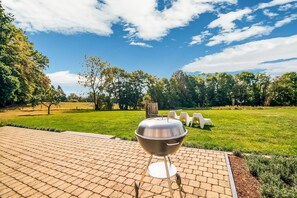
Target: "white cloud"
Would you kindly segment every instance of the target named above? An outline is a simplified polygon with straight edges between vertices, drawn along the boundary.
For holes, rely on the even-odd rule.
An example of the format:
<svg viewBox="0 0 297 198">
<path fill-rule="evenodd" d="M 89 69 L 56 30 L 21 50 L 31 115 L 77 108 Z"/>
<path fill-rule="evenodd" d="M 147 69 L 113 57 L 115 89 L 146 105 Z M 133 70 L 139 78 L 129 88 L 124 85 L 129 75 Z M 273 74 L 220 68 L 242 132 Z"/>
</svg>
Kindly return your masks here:
<svg viewBox="0 0 297 198">
<path fill-rule="evenodd" d="M 209 43 L 208 41 L 207 46 L 213 46 L 222 43 L 226 43 L 228 44 L 235 41 L 240 41 L 251 37 L 254 36 L 266 35 L 270 33 L 273 29 L 273 27 L 268 26 L 264 26 L 254 25 L 250 27 L 246 27 L 241 29 L 237 29 L 232 32 L 223 33 L 215 36 L 211 37 Z"/>
<path fill-rule="evenodd" d="M 195 35 L 197 36 L 193 36 L 192 39 L 192 41 L 188 44 L 191 45 L 200 44 L 202 41 L 203 40 L 203 36 L 201 35 Z"/>
<path fill-rule="evenodd" d="M 224 14 L 219 14 L 218 18 L 211 22 L 208 26 L 210 28 L 221 27 L 225 32 L 228 31 L 229 31 L 235 28 L 235 24 L 234 21 L 237 20 L 241 20 L 243 17 L 244 16 L 250 13 L 251 13 L 252 10 L 248 8 L 245 8 L 245 9 L 234 11 Z"/>
<path fill-rule="evenodd" d="M 206 36 L 208 36 L 212 34 L 208 31 L 204 31 L 199 35 L 194 36 L 193 35 L 192 40 L 189 44 L 190 45 L 194 45 L 202 43 Z"/>
<path fill-rule="evenodd" d="M 64 0 L 51 0 L 47 1 L 39 0 L 2 0 L 4 7 L 15 16 L 17 24 L 20 28 L 30 32 L 49 31 L 59 32 L 68 34 L 80 32 L 89 32 L 101 35 L 108 35 L 112 33 L 111 25 L 117 18 L 113 15 L 108 15 L 101 10 L 96 8 L 97 7 L 103 6 L 103 4 L 98 4 L 97 0 L 74 0 L 70 1 Z"/>
<path fill-rule="evenodd" d="M 263 62 L 287 59 L 297 58 L 297 35 L 287 37 L 282 37 L 264 40 L 250 42 L 244 44 L 231 47 L 225 49 L 221 52 L 213 54 L 198 58 L 193 62 L 182 67 L 184 71 L 193 72 L 197 71 L 206 73 L 223 72 L 230 72 L 251 70 L 258 69 L 263 70 L 267 73 L 273 75 L 273 76 L 281 74 L 285 72 L 293 71 L 297 71 L 297 60 L 295 59 L 289 61 L 273 63 L 263 63 Z"/>
<path fill-rule="evenodd" d="M 200 14 L 211 11 L 216 4 L 227 3 L 236 3 L 236 0 L 202 0 L 198 1 L 188 0 L 178 0 L 172 1 L 171 6 L 161 11 L 157 10 L 157 0 L 104 0 L 100 1 L 94 0 L 47 0 L 2 0 L 4 7 L 15 16 L 17 25 L 23 29 L 30 32 L 39 31 L 52 31 L 64 33 L 90 32 L 100 35 L 108 35 L 112 34 L 112 25 L 116 23 L 126 24 L 125 28 L 128 33 L 144 40 L 157 40 L 168 34 L 171 29 L 185 26 L 195 18 L 199 17 Z"/>
<path fill-rule="evenodd" d="M 68 96 L 70 93 L 74 93 L 79 94 L 85 93 L 89 90 L 78 84 L 78 82 L 79 78 L 77 74 L 71 73 L 71 72 L 67 70 L 65 71 L 59 71 L 51 73 L 46 74 L 50 79 L 51 80 L 51 84 L 55 86 L 56 88 L 59 84 Z"/>
<path fill-rule="evenodd" d="M 258 9 L 262 9 L 275 6 L 281 5 L 297 1 L 297 0 L 273 0 L 267 3 L 261 3 L 258 5 Z"/>
<path fill-rule="evenodd" d="M 129 45 L 139 46 L 148 48 L 152 48 L 152 46 L 148 44 L 142 42 L 138 42 L 132 41 L 132 43 L 131 41 Z"/>
<path fill-rule="evenodd" d="M 239 41 L 255 36 L 261 36 L 270 34 L 273 30 L 289 23 L 297 19 L 297 14 L 293 14 L 281 20 L 276 22 L 274 26 L 261 26 L 256 24 L 251 26 L 252 27 L 245 27 L 240 29 L 236 29 L 231 32 L 224 32 L 215 36 L 211 37 L 209 43 L 208 41 L 207 46 L 213 46 L 222 43 L 226 43 L 228 44 L 235 41 Z"/>
<path fill-rule="evenodd" d="M 59 72 L 55 72 L 46 74 L 50 79 L 52 84 L 56 86 L 59 85 L 63 86 L 62 87 L 66 85 L 66 86 L 73 85 L 77 85 L 78 83 L 79 78 L 77 74 L 70 73 L 70 71 L 57 71 Z"/>
<path fill-rule="evenodd" d="M 286 10 L 297 8 L 297 3 L 293 4 L 287 4 L 283 5 L 278 8 L 279 11 L 288 11 Z"/>
<path fill-rule="evenodd" d="M 287 17 L 282 20 L 278 21 L 275 25 L 276 28 L 277 26 L 277 28 L 292 22 L 293 21 L 297 19 L 297 14 L 292 14 L 291 16 Z"/>
<path fill-rule="evenodd" d="M 267 9 L 265 9 L 264 11 L 263 9 L 263 14 L 271 18 L 277 16 L 278 14 L 271 12 Z"/>
<path fill-rule="evenodd" d="M 130 27 L 135 29 L 137 31 L 133 34 L 137 37 L 146 40 L 157 40 L 168 34 L 169 30 L 174 28 L 186 26 L 190 21 L 197 17 L 201 14 L 213 10 L 213 4 L 225 2 L 234 3 L 237 1 L 231 0 L 213 0 L 215 1 L 207 0 L 196 1 L 190 0 L 180 0 L 172 1 L 171 7 L 167 8 L 162 11 L 156 9 L 157 5 L 157 1 L 155 0 L 106 0 L 106 4 L 107 10 L 115 15 L 120 17 L 122 21 Z"/>
<path fill-rule="evenodd" d="M 247 17 L 246 15 L 246 20 L 250 22 L 254 20 L 255 18 L 255 16 L 253 15 L 248 15 Z"/>
</svg>

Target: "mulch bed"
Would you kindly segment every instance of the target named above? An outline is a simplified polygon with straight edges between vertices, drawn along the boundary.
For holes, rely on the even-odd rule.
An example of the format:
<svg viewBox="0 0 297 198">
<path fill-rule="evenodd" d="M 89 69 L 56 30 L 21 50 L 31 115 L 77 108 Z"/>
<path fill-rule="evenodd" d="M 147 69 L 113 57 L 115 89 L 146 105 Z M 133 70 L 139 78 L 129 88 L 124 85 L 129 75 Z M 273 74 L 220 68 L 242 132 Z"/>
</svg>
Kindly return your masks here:
<svg viewBox="0 0 297 198">
<path fill-rule="evenodd" d="M 244 158 L 237 157 L 229 154 L 229 158 L 233 176 L 236 188 L 237 194 L 239 198 L 260 198 L 261 196 L 260 188 L 259 187 L 260 185 L 258 180 L 250 174 L 250 173 L 245 162 Z"/>
</svg>

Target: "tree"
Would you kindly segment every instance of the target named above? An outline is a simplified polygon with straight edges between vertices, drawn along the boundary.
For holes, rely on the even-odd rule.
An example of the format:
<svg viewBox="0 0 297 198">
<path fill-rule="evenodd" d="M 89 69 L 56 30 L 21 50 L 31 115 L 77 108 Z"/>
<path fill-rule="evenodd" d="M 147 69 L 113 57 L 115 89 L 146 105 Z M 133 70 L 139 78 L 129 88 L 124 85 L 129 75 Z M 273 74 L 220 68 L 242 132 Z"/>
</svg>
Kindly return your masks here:
<svg viewBox="0 0 297 198">
<path fill-rule="evenodd" d="M 80 98 L 77 94 L 73 93 L 70 93 L 68 97 L 67 98 L 68 101 L 71 102 L 78 102 Z"/>
<path fill-rule="evenodd" d="M 159 103 L 158 104 L 158 108 L 161 109 L 167 109 L 169 108 L 168 101 L 168 90 L 167 92 L 168 81 L 166 78 L 158 79 L 159 78 L 154 78 L 150 84 L 149 88 L 147 92 L 151 99 L 151 101 Z"/>
<path fill-rule="evenodd" d="M 269 76 L 265 74 L 260 73 L 256 75 L 256 82 L 254 92 L 254 103 L 255 105 L 259 105 L 264 106 L 262 105 L 268 104 L 266 102 L 268 98 L 268 90 L 270 82 L 270 78 Z"/>
<path fill-rule="evenodd" d="M 231 105 L 232 103 L 233 95 L 232 90 L 235 83 L 234 78 L 231 74 L 223 73 L 215 74 L 217 80 L 217 84 L 216 101 L 216 105 L 219 106 Z"/>
<path fill-rule="evenodd" d="M 207 97 L 206 99 L 207 91 L 204 76 L 203 78 L 203 74 L 196 76 L 196 83 L 197 81 L 195 89 L 196 98 L 195 101 L 196 102 L 196 106 L 201 107 L 202 107 L 206 106 L 207 102 Z"/>
<path fill-rule="evenodd" d="M 119 103 L 119 99 L 120 93 L 122 90 L 122 84 L 126 75 L 125 69 L 124 71 L 123 69 L 116 67 L 109 67 L 104 70 L 105 79 L 104 86 L 107 96 L 105 99 L 105 103 L 106 109 L 111 110 L 113 106 L 114 103 Z"/>
<path fill-rule="evenodd" d="M 63 96 L 60 90 L 55 88 L 54 86 L 50 86 L 47 90 L 46 89 L 41 97 L 41 103 L 48 108 L 48 116 L 50 113 L 51 106 L 54 104 L 57 105 L 60 103 Z"/>
<path fill-rule="evenodd" d="M 292 105 L 296 106 L 297 104 L 297 73 L 295 72 L 288 72 L 290 73 L 286 73 L 279 77 L 275 78 L 271 84 L 270 85 L 269 89 L 271 100 L 271 105 L 278 105 L 283 106 L 288 105 L 286 106 Z"/>
<path fill-rule="evenodd" d="M 92 93 L 95 110 L 100 110 L 102 107 L 104 100 L 105 94 L 104 96 L 105 75 L 104 71 L 108 66 L 109 68 L 109 63 L 102 61 L 100 57 L 94 56 L 88 56 L 90 57 L 85 56 L 85 61 L 84 65 L 85 71 L 79 73 L 79 84 L 83 85 L 85 87 L 89 88 L 90 92 Z"/>
<path fill-rule="evenodd" d="M 48 67 L 48 59 L 36 50 L 35 50 L 33 45 L 28 39 L 22 30 L 16 28 L 12 23 L 14 19 L 11 14 L 6 14 L 0 2 L 0 66 L 1 74 L 0 87 L 1 99 L 0 103 L 2 106 L 15 103 L 22 104 L 30 102 L 34 96 L 33 94 L 46 87 L 50 84 L 48 77 L 42 71 Z"/>
<path fill-rule="evenodd" d="M 148 83 L 147 79 L 148 75 L 141 70 L 136 70 L 129 75 L 129 83 L 130 87 L 129 92 L 130 90 L 129 97 L 129 107 L 130 105 L 133 109 L 137 109 L 137 108 L 142 106 L 142 101 L 144 94 L 145 91 L 147 87 Z"/>
<path fill-rule="evenodd" d="M 7 102 L 10 101 L 16 101 L 17 97 L 17 93 L 16 92 L 19 88 L 20 84 L 17 78 L 14 76 L 12 74 L 11 68 L 7 66 L 0 62 L 0 103 L 0 107 L 4 107 Z"/>
<path fill-rule="evenodd" d="M 239 86 L 237 90 L 238 92 L 242 94 L 241 97 L 241 102 L 242 102 L 246 105 L 254 105 L 255 99 L 255 94 L 254 96 L 256 84 L 256 79 L 254 74 L 250 72 L 243 72 L 241 73 L 236 75 L 235 78 L 236 79 Z"/>
<path fill-rule="evenodd" d="M 66 102 L 67 100 L 66 94 L 65 93 L 60 85 L 58 85 L 57 89 L 59 90 L 62 96 L 61 98 L 61 102 Z"/>
</svg>

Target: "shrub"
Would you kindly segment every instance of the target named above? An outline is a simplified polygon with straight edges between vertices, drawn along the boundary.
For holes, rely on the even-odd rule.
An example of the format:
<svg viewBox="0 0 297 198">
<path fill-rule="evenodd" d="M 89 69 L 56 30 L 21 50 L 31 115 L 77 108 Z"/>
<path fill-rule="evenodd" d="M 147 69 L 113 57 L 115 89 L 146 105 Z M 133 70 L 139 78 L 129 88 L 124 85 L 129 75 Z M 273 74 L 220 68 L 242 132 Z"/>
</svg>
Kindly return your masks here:
<svg viewBox="0 0 297 198">
<path fill-rule="evenodd" d="M 243 157 L 243 156 L 240 150 L 235 150 L 237 149 L 233 150 L 233 155 L 237 156 L 238 157 Z"/>
<path fill-rule="evenodd" d="M 263 197 L 286 197 L 290 198 L 296 197 L 297 193 L 297 157 L 295 156 L 288 157 L 280 156 L 274 156 L 270 158 L 265 157 L 253 154 L 253 155 L 247 157 L 247 164 L 252 175 L 256 177 L 260 180 L 261 186 L 261 190 Z"/>
<path fill-rule="evenodd" d="M 128 140 L 128 137 L 123 137 L 120 139 L 124 140 Z"/>
<path fill-rule="evenodd" d="M 2 122 L 0 122 L 0 127 L 2 127 L 6 125 Z"/>
<path fill-rule="evenodd" d="M 133 141 L 137 141 L 137 136 L 136 138 L 135 136 L 130 139 Z"/>
</svg>

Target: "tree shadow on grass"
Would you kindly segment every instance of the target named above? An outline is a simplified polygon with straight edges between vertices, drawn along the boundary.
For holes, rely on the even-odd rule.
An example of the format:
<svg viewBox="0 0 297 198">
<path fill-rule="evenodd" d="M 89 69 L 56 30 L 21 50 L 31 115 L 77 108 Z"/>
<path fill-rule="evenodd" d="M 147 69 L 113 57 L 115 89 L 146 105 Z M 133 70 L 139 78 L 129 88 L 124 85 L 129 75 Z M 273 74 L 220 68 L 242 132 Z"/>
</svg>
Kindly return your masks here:
<svg viewBox="0 0 297 198">
<path fill-rule="evenodd" d="M 70 110 L 66 110 L 65 113 L 82 113 L 93 112 L 97 112 L 95 110 L 89 109 L 74 109 Z"/>
<path fill-rule="evenodd" d="M 18 115 L 16 116 L 24 117 L 28 117 L 41 116 L 45 116 L 49 114 L 45 113 L 43 114 L 26 114 Z M 51 113 L 50 115 L 52 115 Z"/>
</svg>

